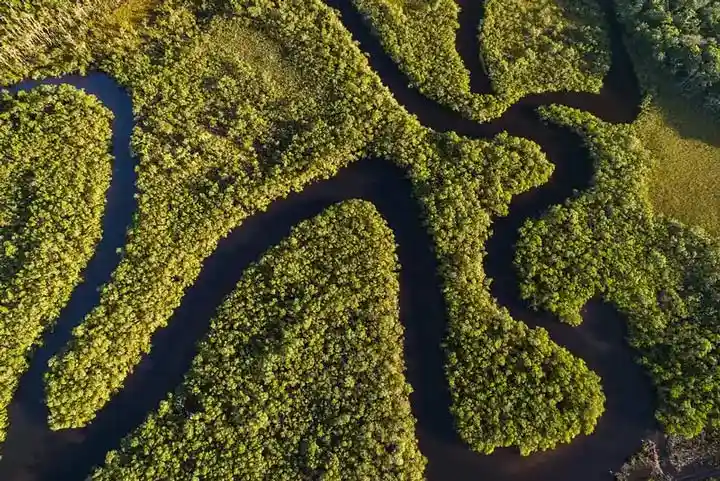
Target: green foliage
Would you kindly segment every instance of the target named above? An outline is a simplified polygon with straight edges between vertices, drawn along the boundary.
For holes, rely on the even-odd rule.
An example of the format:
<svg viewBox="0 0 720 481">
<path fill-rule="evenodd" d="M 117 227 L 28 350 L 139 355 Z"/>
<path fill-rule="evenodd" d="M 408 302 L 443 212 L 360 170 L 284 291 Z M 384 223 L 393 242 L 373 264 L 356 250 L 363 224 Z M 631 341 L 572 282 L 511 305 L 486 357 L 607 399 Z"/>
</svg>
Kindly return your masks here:
<svg viewBox="0 0 720 481">
<path fill-rule="evenodd" d="M 595 294 L 601 294 L 628 315 L 630 324 L 630 342 L 642 353 L 642 362 L 654 380 L 660 400 L 657 416 L 668 432 L 688 437 L 695 436 L 704 429 L 720 426 L 720 325 L 716 322 L 720 308 L 720 245 L 702 233 L 653 214 L 649 206 L 645 183 L 650 157 L 634 134 L 632 126 L 606 124 L 585 113 L 565 108 L 550 108 L 544 111 L 549 118 L 571 126 L 585 136 L 597 167 L 592 188 L 564 205 L 554 207 L 542 220 L 525 224 L 518 247 L 516 263 L 521 275 L 523 296 L 573 323 L 580 322 L 579 309 Z"/>
<path fill-rule="evenodd" d="M 603 79 L 610 66 L 610 55 L 604 15 L 596 0 L 487 0 L 480 38 L 484 57 L 496 92 L 501 96 L 517 99 L 529 94 L 560 90 L 598 92 L 602 86 Z"/>
<path fill-rule="evenodd" d="M 422 480 L 425 461 L 418 449 L 408 397 L 411 390 L 404 378 L 403 330 L 398 320 L 398 269 L 392 233 L 373 206 L 363 201 L 348 201 L 296 226 L 288 238 L 266 252 L 258 264 L 251 266 L 217 313 L 183 384 L 122 444 L 121 450 L 109 453 L 105 465 L 89 478 L 96 481 L 161 479 L 326 480 Z"/>
<path fill-rule="evenodd" d="M 379 83 L 368 75 L 364 56 L 352 50 L 348 53 L 349 37 L 331 11 L 321 4 L 298 1 L 253 8 L 242 7 L 234 18 L 218 18 L 201 25 L 192 9 L 180 7 L 159 18 L 148 50 L 125 60 L 119 57 L 107 66 L 132 89 L 134 104 L 139 120 L 133 138 L 133 149 L 139 157 L 138 182 L 139 211 L 122 259 L 109 284 L 103 288 L 100 303 L 77 330 L 66 354 L 54 359 L 46 381 L 51 426 L 55 429 L 85 425 L 118 389 L 149 347 L 152 334 L 163 326 L 201 270 L 201 261 L 213 251 L 219 239 L 248 216 L 267 207 L 270 202 L 315 180 L 330 176 L 354 157 L 372 135 L 373 126 L 389 96 L 380 94 Z M 294 81 L 297 77 L 318 79 L 312 84 Z"/>
<path fill-rule="evenodd" d="M 449 359 L 446 369 L 453 401 L 452 409 L 460 436 L 475 450 L 490 454 L 496 447 L 518 446 L 523 454 L 554 447 L 559 443 L 566 443 L 580 433 L 591 433 L 603 409 L 604 400 L 599 377 L 590 371 L 584 363 L 551 341 L 543 329 L 534 330 L 512 318 L 504 309 L 500 309 L 490 294 L 483 270 L 484 244 L 490 233 L 491 215 L 505 215 L 512 196 L 545 182 L 553 169 L 535 143 L 501 134 L 492 141 L 472 141 L 450 134 L 436 138 L 435 155 L 406 141 L 393 140 L 380 147 L 380 153 L 396 159 L 413 159 L 410 167 L 417 194 L 425 209 L 428 227 L 434 237 L 448 310 L 449 324 L 445 346 Z"/>
<path fill-rule="evenodd" d="M 49 327 L 67 302 L 74 287 L 81 279 L 81 272 L 93 253 L 101 234 L 101 220 L 111 172 L 111 158 L 109 153 L 111 115 L 96 99 L 70 87 L 40 87 L 14 96 L 4 92 L 0 92 L 0 213 L 0 355 L 0 441 L 4 440 L 8 420 L 6 410 L 15 391 L 20 377 L 27 368 L 32 349 L 43 331 Z"/>
<path fill-rule="evenodd" d="M 366 16 L 385 49 L 410 79 L 416 88 L 430 98 L 450 107 L 469 118 L 480 121 L 488 121 L 501 115 L 508 107 L 527 94 L 561 90 L 599 91 L 610 61 L 608 40 L 604 32 L 605 24 L 603 14 L 594 0 L 570 0 L 561 4 L 554 0 L 541 0 L 530 2 L 519 0 L 488 0 L 479 39 L 496 95 L 480 95 L 471 93 L 469 74 L 456 49 L 456 32 L 458 28 L 458 6 L 454 0 L 353 0 L 356 7 Z"/>
<path fill-rule="evenodd" d="M 12 0 L 0 3 L 0 85 L 7 85 L 24 79 L 31 74 L 43 74 L 52 75 L 79 70 L 84 71 L 93 63 L 102 51 L 125 43 L 134 36 L 132 32 L 142 16 L 151 10 L 158 0 L 44 0 L 34 1 Z"/>
<path fill-rule="evenodd" d="M 518 445 L 524 453 L 548 448 L 592 429 L 604 403 L 598 378 L 581 362 L 550 341 L 542 330 L 531 330 L 499 308 L 490 295 L 481 265 L 492 216 L 504 214 L 513 195 L 546 181 L 552 169 L 536 144 L 501 134 L 490 142 L 431 133 L 401 109 L 376 77 L 334 13 L 319 0 L 192 2 L 163 2 L 143 24 L 142 39 L 108 47 L 96 61 L 131 90 L 137 119 L 132 148 L 138 157 L 138 212 L 120 263 L 110 283 L 102 288 L 100 303 L 76 330 L 67 351 L 53 359 L 46 380 L 51 426 L 56 429 L 87 425 L 117 390 L 150 347 L 152 334 L 165 324 L 222 236 L 274 200 L 317 180 L 334 175 L 340 167 L 365 154 L 384 155 L 406 167 L 427 215 L 427 222 L 435 240 L 450 317 L 446 346 L 451 363 L 447 366 L 459 432 L 476 449 L 488 452 L 499 446 Z"/>
<path fill-rule="evenodd" d="M 638 58 L 644 63 L 648 63 L 657 69 L 672 74 L 680 87 L 689 94 L 703 99 L 705 106 L 715 113 L 720 112 L 720 4 L 714 1 L 679 0 L 669 1 L 654 0 L 650 1 L 626 0 L 617 0 L 617 8 L 633 40 L 632 44 Z"/>
<path fill-rule="evenodd" d="M 450 107 L 467 117 L 480 121 L 486 121 L 499 116 L 510 104 L 492 95 L 476 95 L 470 92 L 470 75 L 455 47 L 456 30 L 459 26 L 457 19 L 459 10 L 455 0 L 440 0 L 436 1 L 418 0 L 395 1 L 391 0 L 352 0 L 355 5 L 366 17 L 381 41 L 385 50 L 409 78 L 418 90 L 432 99 Z"/>
</svg>

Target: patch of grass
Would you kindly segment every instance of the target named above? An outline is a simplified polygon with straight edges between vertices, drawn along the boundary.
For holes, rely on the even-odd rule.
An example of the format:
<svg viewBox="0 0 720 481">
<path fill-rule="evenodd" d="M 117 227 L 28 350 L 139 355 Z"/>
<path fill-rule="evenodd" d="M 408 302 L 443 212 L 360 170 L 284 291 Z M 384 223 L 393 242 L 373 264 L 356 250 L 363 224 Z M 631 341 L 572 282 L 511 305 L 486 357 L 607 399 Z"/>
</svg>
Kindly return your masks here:
<svg viewBox="0 0 720 481">
<path fill-rule="evenodd" d="M 74 71 L 85 71 L 107 50 L 133 38 L 133 29 L 147 18 L 153 9 L 161 5 L 160 0 L 86 0 L 82 1 L 55 0 L 51 1 L 0 4 L 0 85 L 8 85 L 30 76 L 53 75 Z"/>
<path fill-rule="evenodd" d="M 116 8 L 110 13 L 104 21 L 105 25 L 115 30 L 124 29 L 131 29 L 135 25 L 139 23 L 148 16 L 152 9 L 156 7 L 160 2 L 160 0 L 125 0 Z"/>
<path fill-rule="evenodd" d="M 655 210 L 689 225 L 701 227 L 715 237 L 720 237 L 720 122 L 693 102 L 674 93 L 668 86 L 660 88 L 645 108 L 635 125 L 639 136 L 647 149 L 651 151 L 655 159 L 649 177 L 649 187 L 650 199 Z"/>
</svg>

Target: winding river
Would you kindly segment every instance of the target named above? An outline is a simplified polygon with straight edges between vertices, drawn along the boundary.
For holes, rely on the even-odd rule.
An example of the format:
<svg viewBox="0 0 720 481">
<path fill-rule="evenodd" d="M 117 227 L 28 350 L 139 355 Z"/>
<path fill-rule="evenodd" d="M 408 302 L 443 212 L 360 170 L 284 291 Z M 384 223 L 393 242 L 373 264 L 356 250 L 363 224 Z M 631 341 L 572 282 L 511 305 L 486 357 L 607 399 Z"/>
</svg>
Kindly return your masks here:
<svg viewBox="0 0 720 481">
<path fill-rule="evenodd" d="M 502 131 L 537 142 L 556 167 L 551 181 L 513 199 L 508 216 L 495 219 L 485 264 L 495 298 L 517 319 L 549 331 L 552 339 L 586 361 L 591 369 L 600 375 L 607 398 L 606 410 L 592 436 L 582 436 L 552 451 L 521 458 L 514 449 L 501 449 L 489 457 L 473 453 L 462 443 L 454 430 L 441 346 L 446 327 L 446 316 L 431 239 L 422 224 L 422 214 L 403 171 L 388 161 L 367 158 L 353 163 L 331 179 L 308 186 L 304 191 L 273 202 L 267 210 L 242 222 L 205 261 L 200 275 L 167 325 L 153 337 L 153 348 L 124 386 L 88 428 L 53 432 L 47 428 L 42 379 L 49 358 L 71 339 L 71 331 L 99 301 L 98 287 L 108 282 L 120 259 L 115 249 L 122 247 L 136 207 L 134 162 L 129 149 L 133 123 L 131 98 L 112 79 L 101 73 L 17 84 L 11 91 L 30 89 L 40 83 L 68 83 L 98 97 L 116 115 L 113 124 L 113 177 L 103 219 L 103 238 L 54 329 L 33 356 L 31 368 L 23 378 L 10 409 L 10 428 L 0 464 L 0 480 L 81 481 L 128 434 L 180 383 L 195 354 L 195 343 L 207 330 L 215 309 L 234 287 L 247 266 L 259 259 L 263 252 L 287 236 L 292 226 L 343 200 L 360 197 L 373 203 L 387 220 L 396 237 L 401 268 L 400 315 L 406 330 L 405 349 L 408 380 L 414 389 L 411 399 L 421 451 L 429 460 L 426 474 L 428 481 L 606 481 L 612 479 L 609 470 L 618 468 L 640 445 L 640 439 L 655 430 L 653 389 L 648 378 L 634 361 L 634 353 L 625 342 L 625 320 L 610 306 L 595 301 L 586 306 L 583 326 L 574 329 L 546 313 L 533 311 L 520 299 L 513 259 L 518 226 L 590 185 L 593 171 L 589 156 L 580 138 L 566 129 L 542 123 L 535 111 L 536 106 L 557 103 L 580 108 L 611 122 L 630 122 L 637 116 L 640 94 L 632 65 L 622 43 L 622 35 L 608 2 L 606 6 L 612 46 L 612 64 L 600 94 L 556 93 L 526 96 L 492 124 L 479 124 L 465 119 L 409 88 L 409 80 L 385 52 L 359 14 L 348 0 L 326 0 L 369 57 L 370 64 L 400 103 L 427 127 L 477 138 L 492 136 Z M 482 1 L 457 0 L 462 8 L 457 46 L 471 75 L 473 91 L 490 93 L 490 83 L 480 64 L 475 30 L 482 13 Z"/>
</svg>

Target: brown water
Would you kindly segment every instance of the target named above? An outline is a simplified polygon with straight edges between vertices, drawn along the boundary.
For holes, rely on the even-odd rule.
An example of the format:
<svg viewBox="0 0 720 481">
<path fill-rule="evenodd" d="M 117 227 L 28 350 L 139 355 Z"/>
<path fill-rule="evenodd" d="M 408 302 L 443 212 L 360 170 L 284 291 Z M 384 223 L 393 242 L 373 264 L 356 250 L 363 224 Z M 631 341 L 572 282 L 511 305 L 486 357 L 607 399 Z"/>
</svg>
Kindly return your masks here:
<svg viewBox="0 0 720 481">
<path fill-rule="evenodd" d="M 144 420 L 166 394 L 179 385 L 195 353 L 195 344 L 207 329 L 216 307 L 235 285 L 244 269 L 288 234 L 292 226 L 345 199 L 361 198 L 371 201 L 386 218 L 396 237 L 401 269 L 401 319 L 406 329 L 405 353 L 420 448 L 429 461 L 426 475 L 429 480 L 596 481 L 613 479 L 608 470 L 615 469 L 640 446 L 640 439 L 655 428 L 653 390 L 626 343 L 625 320 L 611 307 L 595 301 L 585 308 L 585 322 L 579 329 L 564 325 L 546 313 L 533 312 L 520 298 L 513 259 L 518 227 L 527 219 L 538 217 L 551 205 L 560 203 L 591 184 L 593 170 L 587 151 L 580 138 L 563 128 L 545 125 L 535 113 L 536 106 L 557 103 L 582 108 L 610 122 L 631 122 L 638 113 L 639 88 L 615 18 L 609 10 L 613 62 L 601 94 L 558 93 L 526 96 L 495 122 L 480 125 L 465 119 L 407 87 L 409 83 L 347 0 L 326 0 L 329 5 L 340 10 L 342 21 L 370 58 L 370 64 L 400 103 L 429 127 L 442 131 L 453 130 L 472 137 L 489 137 L 503 130 L 536 141 L 556 166 L 550 182 L 512 200 L 509 216 L 495 220 L 484 267 L 493 280 L 492 293 L 518 320 L 547 329 L 554 340 L 585 360 L 601 377 L 607 398 L 606 409 L 593 436 L 583 436 L 553 451 L 522 457 L 513 449 L 502 449 L 487 457 L 471 452 L 458 438 L 449 409 L 450 397 L 443 370 L 444 355 L 440 347 L 447 323 L 430 239 L 422 224 L 422 215 L 402 170 L 381 159 L 363 159 L 342 170 L 335 178 L 311 185 L 302 192 L 272 203 L 268 210 L 249 219 L 231 233 L 204 263 L 202 272 L 165 329 L 154 335 L 152 350 L 120 392 L 85 430 L 48 431 L 41 381 L 48 359 L 68 341 L 71 330 L 98 301 L 97 287 L 107 282 L 119 259 L 114 250 L 122 245 L 135 208 L 133 163 L 128 148 L 132 125 L 131 99 L 112 80 L 102 74 L 54 79 L 46 83 L 71 83 L 95 95 L 115 113 L 113 151 L 116 161 L 104 219 L 104 237 L 86 270 L 85 282 L 76 288 L 53 333 L 47 335 L 11 406 L 11 426 L 0 464 L 0 480 L 83 480 L 111 449 Z M 483 10 L 479 0 L 458 0 L 463 9 L 457 47 L 470 71 L 475 92 L 489 92 L 490 84 L 479 63 L 475 29 Z M 14 89 L 31 88 L 33 83 L 23 83 Z"/>
</svg>

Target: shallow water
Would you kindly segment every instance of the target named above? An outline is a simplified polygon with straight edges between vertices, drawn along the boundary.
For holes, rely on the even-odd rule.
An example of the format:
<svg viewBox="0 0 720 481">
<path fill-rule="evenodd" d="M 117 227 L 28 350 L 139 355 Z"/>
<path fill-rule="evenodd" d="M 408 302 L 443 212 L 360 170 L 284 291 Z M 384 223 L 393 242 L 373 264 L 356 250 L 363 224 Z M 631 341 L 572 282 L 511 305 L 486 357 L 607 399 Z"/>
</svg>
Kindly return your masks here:
<svg viewBox="0 0 720 481">
<path fill-rule="evenodd" d="M 245 268 L 288 234 L 293 225 L 317 214 L 335 202 L 358 197 L 373 202 L 395 232 L 401 266 L 401 320 L 406 329 L 405 351 L 420 448 L 429 461 L 426 474 L 429 481 L 483 480 L 542 481 L 611 480 L 610 469 L 617 469 L 640 445 L 641 438 L 655 428 L 653 391 L 648 378 L 634 362 L 634 354 L 625 343 L 625 320 L 611 307 L 595 301 L 586 307 L 584 324 L 578 329 L 567 326 L 548 314 L 531 311 L 520 298 L 513 260 L 518 227 L 527 219 L 536 217 L 590 184 L 593 168 L 580 138 L 563 128 L 545 125 L 535 113 L 535 106 L 557 103 L 578 107 L 611 122 L 630 122 L 636 117 L 640 98 L 637 81 L 621 40 L 620 30 L 610 12 L 613 62 L 601 94 L 555 93 L 525 97 L 496 121 L 481 125 L 465 119 L 407 87 L 407 78 L 385 53 L 360 16 L 346 0 L 327 0 L 328 4 L 340 11 L 342 21 L 370 58 L 370 64 L 400 103 L 427 126 L 442 131 L 453 130 L 472 137 L 489 137 L 503 130 L 537 142 L 555 165 L 553 177 L 547 184 L 513 199 L 508 217 L 495 219 L 484 268 L 493 280 L 492 293 L 518 320 L 548 329 L 553 339 L 584 360 L 601 376 L 608 403 L 595 433 L 549 452 L 522 457 L 514 449 L 503 449 L 488 457 L 473 453 L 458 439 L 449 410 L 450 398 L 443 370 L 444 356 L 440 346 L 446 327 L 445 311 L 430 237 L 422 226 L 421 213 L 403 171 L 382 159 L 363 159 L 342 170 L 334 178 L 311 185 L 302 192 L 272 203 L 268 210 L 250 218 L 232 232 L 206 261 L 196 283 L 188 290 L 168 326 L 153 337 L 153 349 L 129 379 L 124 390 L 107 405 L 89 427 L 80 430 L 48 431 L 41 382 L 49 358 L 69 341 L 70 331 L 98 301 L 97 287 L 107 282 L 119 259 L 114 249 L 122 246 L 135 209 L 134 162 L 128 150 L 133 118 L 130 97 L 113 81 L 101 73 L 86 77 L 68 76 L 41 83 L 69 83 L 97 96 L 115 114 L 113 144 L 113 180 L 103 221 L 103 238 L 86 270 L 84 283 L 76 288 L 53 333 L 46 336 L 11 406 L 11 426 L 0 464 L 0 480 L 81 480 L 129 433 L 180 383 L 195 353 L 195 344 L 207 329 L 215 309 L 235 285 Z M 475 28 L 482 12 L 474 0 L 458 0 L 463 9 L 458 40 L 459 50 L 472 75 L 474 92 L 489 92 L 490 84 L 475 56 L 479 50 L 468 42 L 477 43 Z M 17 84 L 12 90 L 31 88 L 38 82 Z"/>
</svg>

